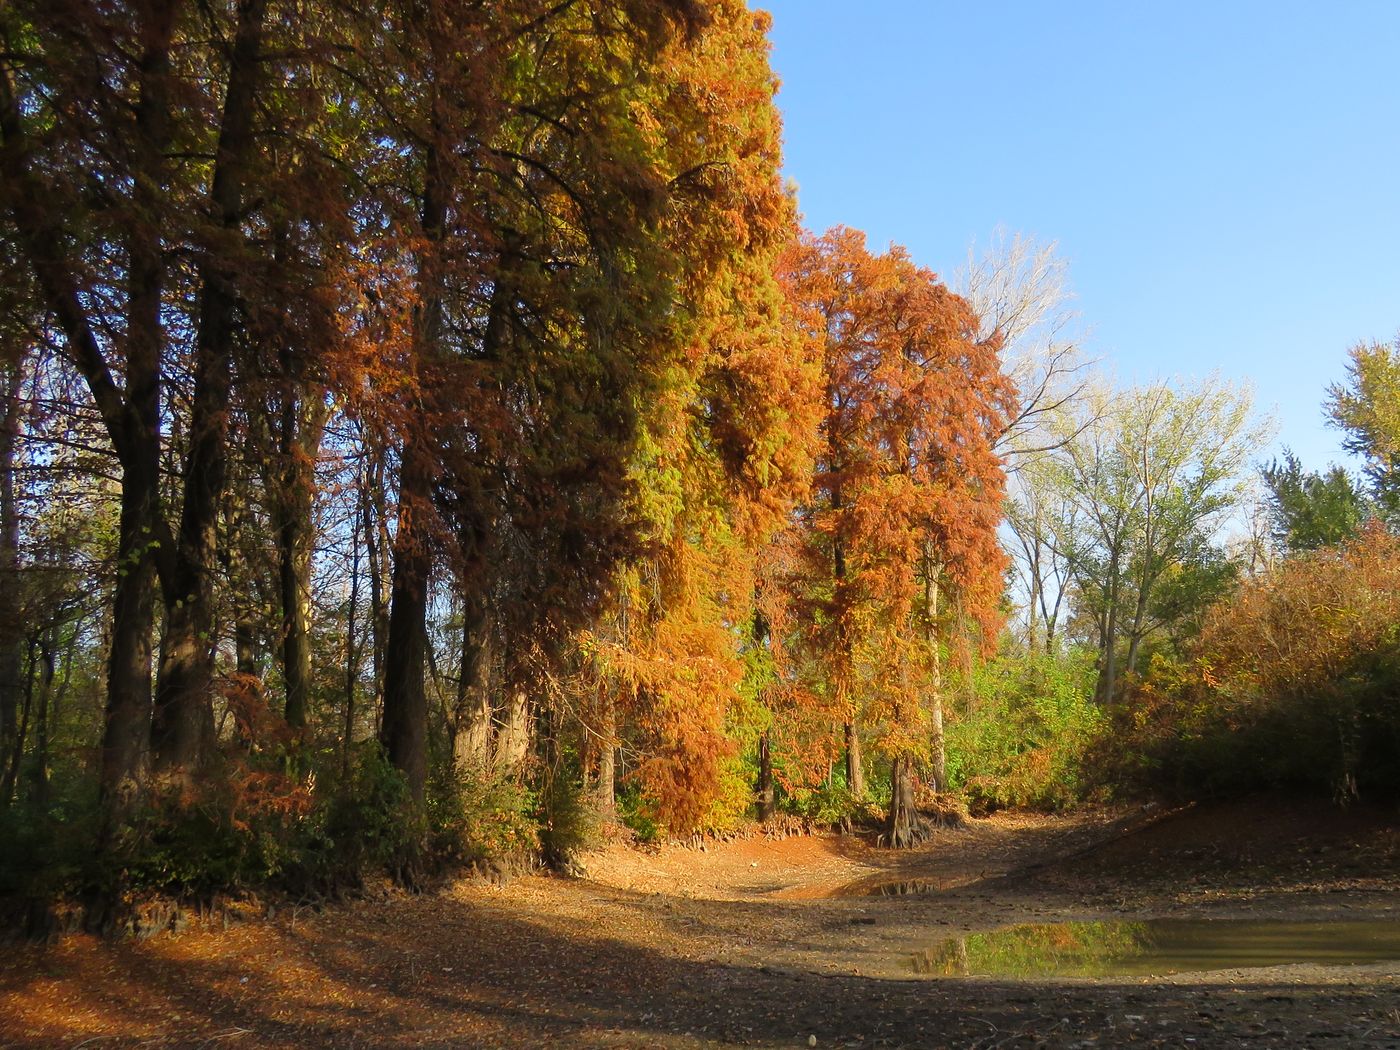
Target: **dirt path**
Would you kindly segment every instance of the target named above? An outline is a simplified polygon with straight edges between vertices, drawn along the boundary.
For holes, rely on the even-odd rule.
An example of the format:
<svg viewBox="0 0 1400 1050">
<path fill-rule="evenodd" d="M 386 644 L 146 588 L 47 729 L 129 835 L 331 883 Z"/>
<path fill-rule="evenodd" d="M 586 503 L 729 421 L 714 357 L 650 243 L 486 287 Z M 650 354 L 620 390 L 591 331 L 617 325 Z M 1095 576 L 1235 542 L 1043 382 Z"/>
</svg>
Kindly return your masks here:
<svg viewBox="0 0 1400 1050">
<path fill-rule="evenodd" d="M 1348 967 L 1294 966 L 1191 974 L 1148 980 L 1055 980 L 923 979 L 911 971 L 911 956 L 948 935 L 1031 921 L 1181 915 L 1236 918 L 1400 919 L 1400 832 L 1394 815 L 1293 807 L 1239 805 L 1177 814 L 1133 813 L 1054 818 L 1005 815 L 939 834 L 920 850 L 893 855 L 849 838 L 756 839 L 696 850 L 674 848 L 652 854 L 617 847 L 587 857 L 588 879 L 522 878 L 501 889 L 465 882 L 421 898 L 396 895 L 319 912 L 301 911 L 223 930 L 198 929 L 141 943 L 108 944 L 77 936 L 52 946 L 11 948 L 0 962 L 0 1046 L 434 1046 L 687 1047 L 720 1044 L 781 1047 L 828 1046 L 1368 1046 L 1400 1048 L 1400 963 Z M 865 895 L 890 883 L 914 891 L 894 896 Z"/>
</svg>

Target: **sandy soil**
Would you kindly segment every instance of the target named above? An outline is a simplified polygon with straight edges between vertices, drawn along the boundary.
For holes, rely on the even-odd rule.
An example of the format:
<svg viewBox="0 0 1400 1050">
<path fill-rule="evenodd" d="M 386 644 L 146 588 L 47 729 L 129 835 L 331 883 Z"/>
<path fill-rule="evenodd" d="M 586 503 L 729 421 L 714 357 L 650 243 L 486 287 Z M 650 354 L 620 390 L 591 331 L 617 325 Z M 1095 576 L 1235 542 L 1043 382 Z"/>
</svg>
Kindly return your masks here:
<svg viewBox="0 0 1400 1050">
<path fill-rule="evenodd" d="M 1159 810 L 1054 817 L 1001 815 L 940 833 L 919 850 L 891 854 L 849 837 L 756 838 L 697 850 L 676 847 L 652 853 L 617 846 L 586 857 L 587 879 L 526 876 L 502 888 L 464 882 L 422 897 L 392 894 L 338 908 L 285 910 L 268 920 L 114 945 L 78 935 L 54 945 L 11 947 L 0 960 L 0 1046 L 435 1047 L 953 1046 L 1400 1047 L 1400 963 L 1216 971 L 1145 980 L 920 978 L 910 957 L 948 935 L 1031 921 L 1172 916 L 1400 920 L 1400 818 L 1395 813 L 1256 801 L 1169 813 Z M 913 891 L 892 897 L 867 894 L 892 883 Z"/>
</svg>

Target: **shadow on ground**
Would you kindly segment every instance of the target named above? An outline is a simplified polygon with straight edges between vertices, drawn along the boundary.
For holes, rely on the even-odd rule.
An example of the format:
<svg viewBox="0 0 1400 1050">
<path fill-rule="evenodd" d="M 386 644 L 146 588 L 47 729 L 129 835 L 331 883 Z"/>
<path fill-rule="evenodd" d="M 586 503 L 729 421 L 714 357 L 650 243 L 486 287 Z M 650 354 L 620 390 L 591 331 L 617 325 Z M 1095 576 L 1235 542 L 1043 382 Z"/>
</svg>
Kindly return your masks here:
<svg viewBox="0 0 1400 1050">
<path fill-rule="evenodd" d="M 1234 1046 L 1400 1046 L 1400 986 L 1395 977 L 1363 969 L 1313 982 L 1281 977 L 1258 983 L 1021 983 L 966 980 L 895 980 L 687 960 L 597 932 L 562 934 L 487 905 L 448 897 L 421 897 L 327 912 L 297 921 L 132 944 L 74 938 L 49 948 L 25 947 L 0 965 L 0 1042 L 7 1046 L 423 1046 L 682 1047 L 712 1043 L 757 1046 L 829 1046 Z"/>
</svg>

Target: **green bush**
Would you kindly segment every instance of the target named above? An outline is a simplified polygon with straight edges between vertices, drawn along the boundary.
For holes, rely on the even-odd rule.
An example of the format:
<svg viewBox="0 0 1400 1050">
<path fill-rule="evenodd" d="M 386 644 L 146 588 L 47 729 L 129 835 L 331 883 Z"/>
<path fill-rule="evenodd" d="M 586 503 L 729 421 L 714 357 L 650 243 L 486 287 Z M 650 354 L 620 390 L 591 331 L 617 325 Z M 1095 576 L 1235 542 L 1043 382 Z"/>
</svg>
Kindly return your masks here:
<svg viewBox="0 0 1400 1050">
<path fill-rule="evenodd" d="M 501 856 L 538 849 L 537 799 L 527 785 L 512 772 L 493 772 L 485 769 L 456 775 L 442 774 L 430 786 L 428 813 L 430 843 L 433 854 L 444 863 L 461 863 L 484 857 Z"/>
<path fill-rule="evenodd" d="M 970 683 L 971 698 L 948 719 L 945 746 L 949 786 L 983 807 L 1021 806 L 1050 810 L 1064 809 L 1085 799 L 1094 784 L 1086 769 L 1088 757 L 1107 727 L 1107 720 L 1093 698 L 1093 654 L 1079 649 L 1057 654 L 1026 652 L 1005 654 L 974 669 Z"/>
<path fill-rule="evenodd" d="M 581 778 L 572 769 L 564 768 L 548 778 L 541 790 L 538 814 L 540 845 L 546 861 L 553 867 L 563 870 L 570 868 L 577 853 L 598 842 L 600 837 L 600 821 L 596 808 L 584 789 Z"/>
<path fill-rule="evenodd" d="M 842 778 L 810 789 L 797 789 L 783 799 L 781 807 L 815 826 L 848 827 L 852 825 L 875 823 L 882 813 L 870 800 L 870 796 L 885 797 L 888 793 L 888 786 L 873 782 L 867 782 L 867 796 L 858 798 L 849 791 Z"/>
<path fill-rule="evenodd" d="M 1400 791 L 1400 603 L 1400 538 L 1373 523 L 1349 543 L 1296 555 L 1243 582 L 1230 597 L 1209 608 L 1199 637 L 1183 660 L 1156 658 L 1116 708 L 1112 747 L 1104 747 L 1100 764 L 1106 774 L 1126 783 L 1137 777 L 1145 789 L 1196 798 L 1283 788 L 1330 795 L 1343 802 L 1361 795 L 1393 800 Z"/>
<path fill-rule="evenodd" d="M 93 847 L 97 840 L 100 817 L 95 780 L 80 769 L 57 766 L 50 775 L 48 804 L 42 808 L 27 798 L 20 798 L 7 807 L 0 807 L 0 897 L 43 899 L 78 891 L 101 877 Z"/>
<path fill-rule="evenodd" d="M 663 829 L 652 814 L 652 809 L 639 787 L 634 783 L 629 782 L 624 784 L 617 794 L 616 801 L 616 812 L 619 821 L 634 833 L 638 841 L 646 843 L 656 842 L 660 837 Z"/>
</svg>

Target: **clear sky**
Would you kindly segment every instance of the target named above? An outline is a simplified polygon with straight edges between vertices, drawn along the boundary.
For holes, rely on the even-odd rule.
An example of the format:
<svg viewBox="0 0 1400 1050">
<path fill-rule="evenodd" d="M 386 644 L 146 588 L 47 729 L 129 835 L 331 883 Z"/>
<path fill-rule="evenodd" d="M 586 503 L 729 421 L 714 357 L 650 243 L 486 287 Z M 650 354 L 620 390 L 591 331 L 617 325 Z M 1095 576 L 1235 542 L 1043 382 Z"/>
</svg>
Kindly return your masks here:
<svg viewBox="0 0 1400 1050">
<path fill-rule="evenodd" d="M 1343 377 L 1345 350 L 1359 340 L 1391 340 L 1400 329 L 1400 0 L 1384 2 L 1050 2 L 991 0 L 754 0 L 773 13 L 773 63 L 783 82 L 787 174 L 797 182 L 805 222 L 816 231 L 838 223 L 865 229 L 875 246 L 905 243 L 918 261 L 951 276 L 973 241 L 985 244 L 998 226 L 1059 244 L 1090 332 L 1089 349 L 1123 380 L 1211 374 L 1252 382 L 1260 409 L 1276 412 L 1280 437 L 1313 469 L 1339 458 L 1338 435 L 1322 424 L 1324 387 Z"/>
</svg>

